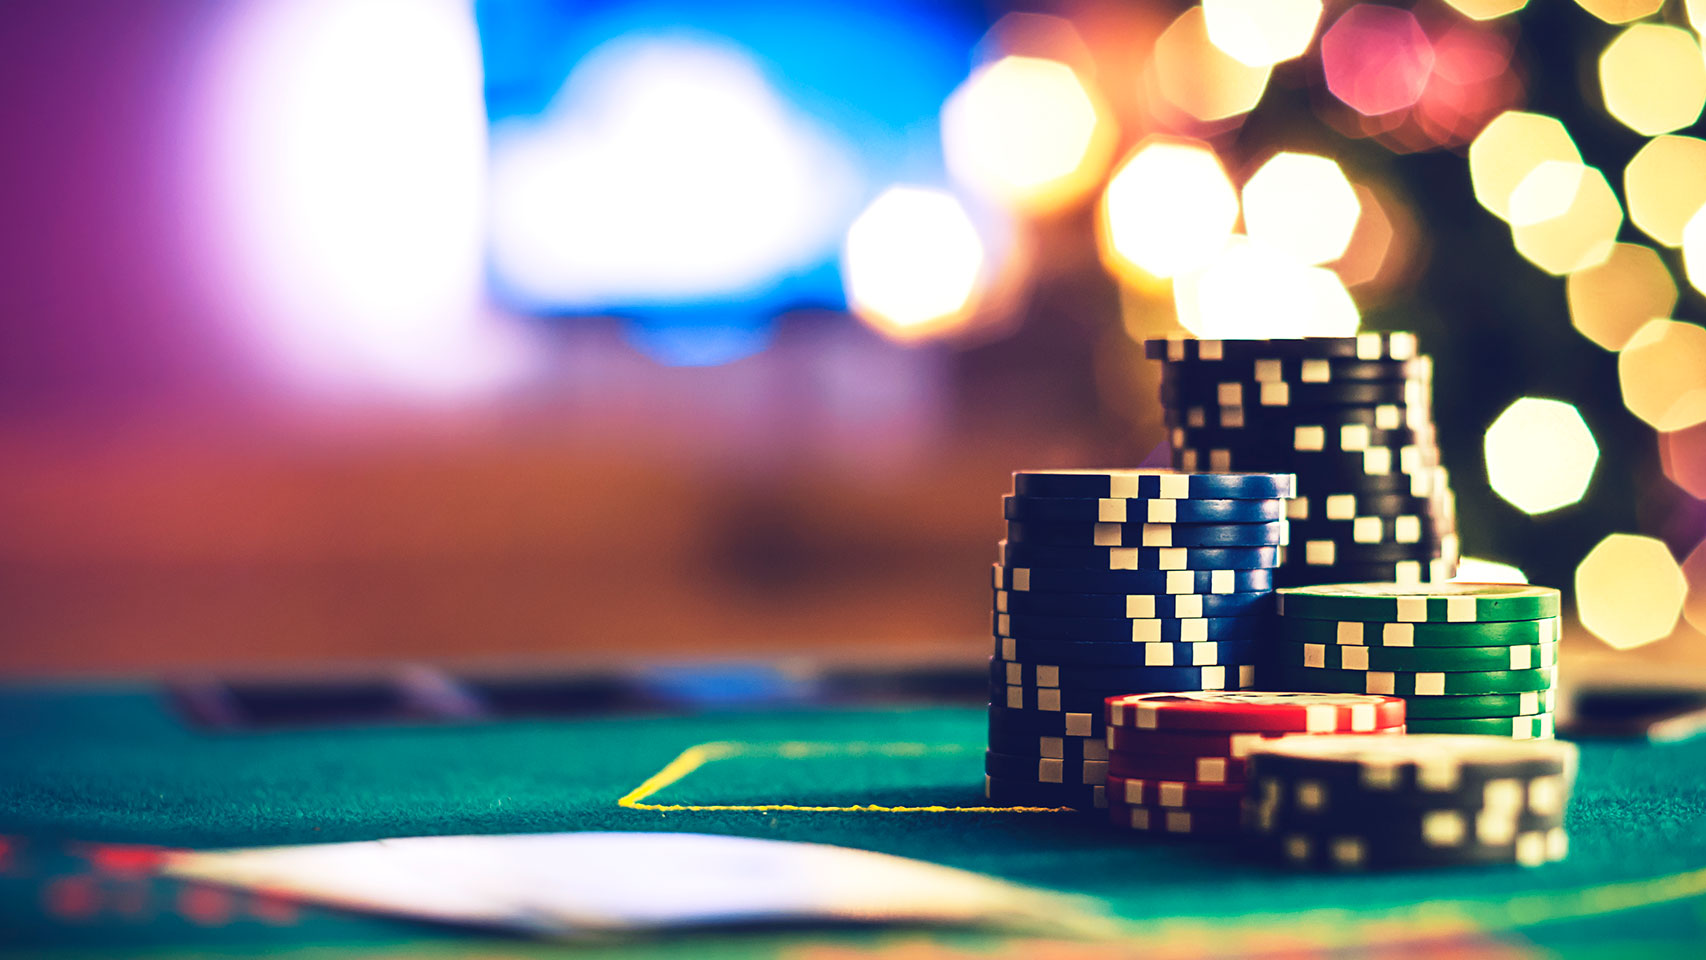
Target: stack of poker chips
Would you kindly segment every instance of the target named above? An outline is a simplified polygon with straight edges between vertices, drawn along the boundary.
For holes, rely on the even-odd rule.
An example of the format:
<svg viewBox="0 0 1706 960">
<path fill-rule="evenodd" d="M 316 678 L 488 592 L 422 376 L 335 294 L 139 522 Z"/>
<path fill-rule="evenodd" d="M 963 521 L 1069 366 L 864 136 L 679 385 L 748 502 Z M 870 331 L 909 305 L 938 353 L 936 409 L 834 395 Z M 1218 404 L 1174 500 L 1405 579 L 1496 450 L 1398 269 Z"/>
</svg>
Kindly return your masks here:
<svg viewBox="0 0 1706 960">
<path fill-rule="evenodd" d="M 1381 583 L 1329 585 L 1281 589 L 1274 641 L 1265 646 L 1260 675 L 1263 684 L 1298 690 L 1366 692 L 1401 696 L 1407 700 L 1410 732 L 1494 735 L 1518 739 L 1550 739 L 1553 735 L 1561 596 L 1557 588 L 1465 582 L 1408 586 Z"/>
<path fill-rule="evenodd" d="M 1452 494 L 1440 460 L 1431 415 L 1431 361 L 1417 354 L 1414 334 L 1370 333 L 1352 337 L 1222 341 L 1172 338 L 1146 341 L 1147 356 L 1163 362 L 1162 396 L 1175 468 L 1186 470 L 1273 470 L 1296 474 L 1299 492 L 1288 506 L 1292 541 L 1276 580 L 1281 585 L 1366 581 L 1437 582 L 1455 575 L 1458 551 Z"/>
<path fill-rule="evenodd" d="M 989 751 L 986 756 L 986 796 L 996 803 L 1027 806 L 1096 808 L 1104 806 L 1108 762 L 1102 725 L 1107 696 L 1157 691 L 1241 689 L 1253 685 L 1257 643 L 1272 631 L 1272 572 L 1286 536 L 1285 501 L 1294 491 L 1290 475 L 1217 473 L 1186 475 L 1163 470 L 1018 471 L 1004 507 L 1009 529 L 994 571 L 994 655 L 990 661 Z"/>
<path fill-rule="evenodd" d="M 1249 757 L 1250 790 L 1245 816 L 1261 850 L 1293 865 L 1345 870 L 1496 864 L 1535 866 L 1562 860 L 1568 850 L 1563 818 L 1575 776 L 1576 748 L 1562 741 L 1512 741 L 1480 736 L 1421 734 L 1402 737 L 1302 738 L 1264 744 Z"/>
<path fill-rule="evenodd" d="M 1251 755 L 1282 738 L 1405 732 L 1404 702 L 1384 696 L 1254 692 L 1144 694 L 1112 698 L 1106 702 L 1107 792 L 1110 819 L 1115 825 L 1149 833 L 1224 838 L 1239 833 Z"/>
</svg>

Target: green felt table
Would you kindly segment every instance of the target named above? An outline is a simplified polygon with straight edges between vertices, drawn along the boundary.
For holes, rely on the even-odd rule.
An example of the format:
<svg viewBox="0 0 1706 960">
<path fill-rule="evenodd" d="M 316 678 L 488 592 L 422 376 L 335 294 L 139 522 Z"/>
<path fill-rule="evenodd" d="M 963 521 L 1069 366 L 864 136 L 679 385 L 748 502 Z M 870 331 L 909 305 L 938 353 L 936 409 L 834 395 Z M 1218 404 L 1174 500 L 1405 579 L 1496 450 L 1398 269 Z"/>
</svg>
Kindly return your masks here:
<svg viewBox="0 0 1706 960">
<path fill-rule="evenodd" d="M 1585 742 L 1578 788 L 1568 818 L 1572 854 L 1553 866 L 1346 876 L 1299 874 L 1242 857 L 1236 847 L 1158 841 L 1115 831 L 1085 814 L 992 811 L 980 795 L 983 712 L 974 708 L 799 711 L 442 726 L 213 733 L 188 728 L 150 689 L 11 689 L 0 692 L 0 830 L 15 847 L 72 841 L 202 847 L 341 841 L 402 835 L 579 830 L 694 831 L 833 843 L 911 856 L 1098 898 L 1128 923 L 1125 943 L 1051 946 L 1062 957 L 1124 956 L 1138 943 L 1151 955 L 1258 952 L 1280 942 L 1310 950 L 1429 938 L 1488 956 L 1703 956 L 1706 943 L 1706 738 L 1672 745 Z M 0 859 L 0 946 L 111 956 L 198 950 L 225 955 L 286 949 L 320 954 L 477 955 L 906 957 L 1035 955 L 1037 945 L 922 931 L 743 932 L 574 948 L 474 939 L 453 931 L 311 909 L 281 912 L 179 903 L 113 906 L 75 921 L 51 920 L 38 875 Z"/>
</svg>

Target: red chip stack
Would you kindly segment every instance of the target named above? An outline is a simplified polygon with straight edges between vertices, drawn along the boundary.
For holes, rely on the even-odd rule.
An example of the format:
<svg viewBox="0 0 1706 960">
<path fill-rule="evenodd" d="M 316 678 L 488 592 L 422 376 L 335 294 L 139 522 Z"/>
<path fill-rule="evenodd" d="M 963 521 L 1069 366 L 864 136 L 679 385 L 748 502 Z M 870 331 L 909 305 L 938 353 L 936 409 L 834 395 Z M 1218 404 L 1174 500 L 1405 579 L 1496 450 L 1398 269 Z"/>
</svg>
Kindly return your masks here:
<svg viewBox="0 0 1706 960">
<path fill-rule="evenodd" d="M 1106 701 L 1108 764 L 1107 799 L 1111 822 L 1134 830 L 1175 835 L 1221 837 L 1235 835 L 1240 829 L 1240 805 L 1245 793 L 1247 755 L 1265 740 L 1288 736 L 1404 733 L 1405 705 L 1401 698 L 1375 695 L 1229 691 L 1199 691 L 1110 697 Z"/>
</svg>

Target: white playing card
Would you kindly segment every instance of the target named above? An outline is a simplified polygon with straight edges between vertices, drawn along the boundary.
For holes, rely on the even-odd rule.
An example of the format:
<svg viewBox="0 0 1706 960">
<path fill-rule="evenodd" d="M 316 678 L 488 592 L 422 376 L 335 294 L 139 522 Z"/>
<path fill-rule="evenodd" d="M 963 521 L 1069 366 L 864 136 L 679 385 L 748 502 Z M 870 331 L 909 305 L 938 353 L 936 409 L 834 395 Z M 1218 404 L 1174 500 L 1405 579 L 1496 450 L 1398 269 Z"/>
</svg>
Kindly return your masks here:
<svg viewBox="0 0 1706 960">
<path fill-rule="evenodd" d="M 328 905 L 442 922 L 495 927 L 549 936 L 726 924 L 832 922 L 980 925 L 1083 933 L 1098 929 L 1103 921 L 1080 899 L 1018 886 L 995 878 L 915 860 L 835 846 L 713 835 L 670 833 L 564 833 L 558 834 L 420 837 L 349 843 L 181 853 L 168 858 L 166 872 L 175 876 L 231 886 L 257 888 Z"/>
</svg>

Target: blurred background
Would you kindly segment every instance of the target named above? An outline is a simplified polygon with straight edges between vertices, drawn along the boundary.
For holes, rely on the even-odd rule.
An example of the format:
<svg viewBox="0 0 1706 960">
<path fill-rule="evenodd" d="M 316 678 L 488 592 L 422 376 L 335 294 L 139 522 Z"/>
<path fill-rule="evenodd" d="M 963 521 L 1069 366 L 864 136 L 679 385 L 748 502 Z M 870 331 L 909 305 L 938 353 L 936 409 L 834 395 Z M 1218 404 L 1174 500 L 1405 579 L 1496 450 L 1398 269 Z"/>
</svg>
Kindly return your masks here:
<svg viewBox="0 0 1706 960">
<path fill-rule="evenodd" d="M 760 656 L 982 658 L 988 636 L 988 571 L 1012 468 L 1140 464 L 1163 439 L 1148 336 L 1262 337 L 1413 328 L 1436 361 L 1436 413 L 1473 579 L 1524 578 L 1565 588 L 1579 657 L 1706 666 L 1706 282 L 1705 2 L 1698 0 L 1241 0 L 1003 3 L 824 0 L 808 4 L 595 0 L 13 0 L 0 15 L 0 672 L 11 676 L 336 668 L 399 660 L 485 663 Z"/>
</svg>

